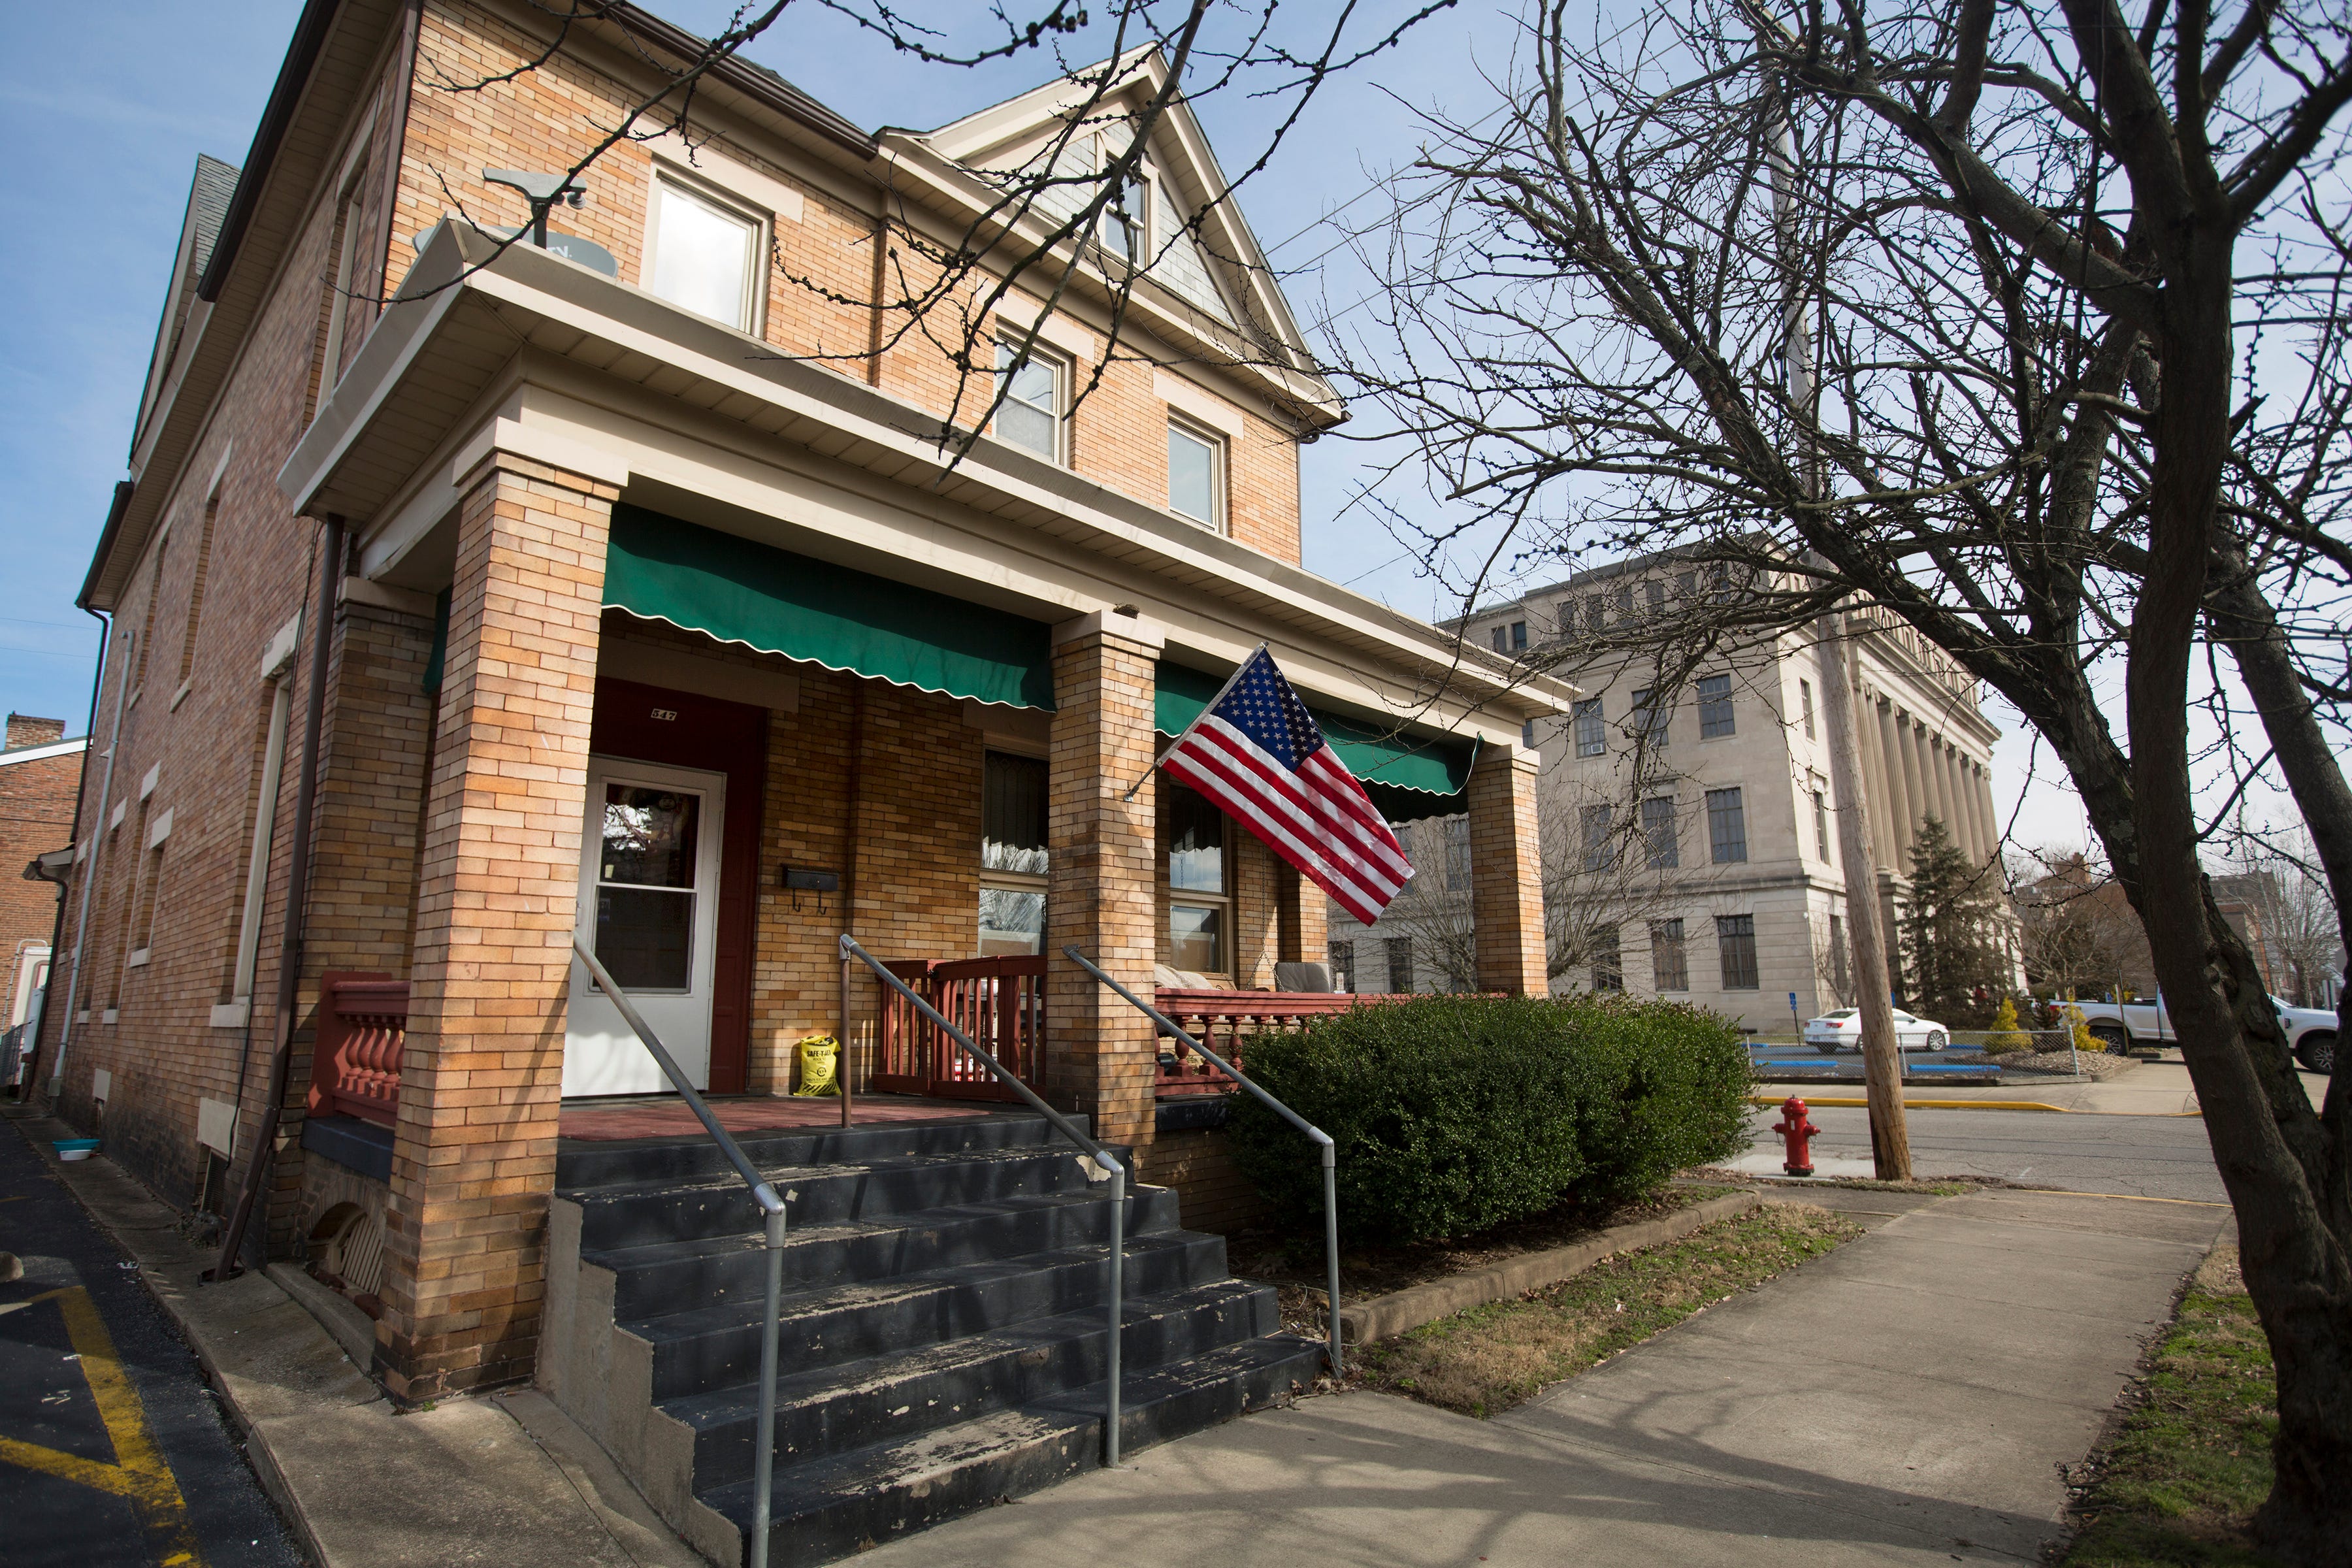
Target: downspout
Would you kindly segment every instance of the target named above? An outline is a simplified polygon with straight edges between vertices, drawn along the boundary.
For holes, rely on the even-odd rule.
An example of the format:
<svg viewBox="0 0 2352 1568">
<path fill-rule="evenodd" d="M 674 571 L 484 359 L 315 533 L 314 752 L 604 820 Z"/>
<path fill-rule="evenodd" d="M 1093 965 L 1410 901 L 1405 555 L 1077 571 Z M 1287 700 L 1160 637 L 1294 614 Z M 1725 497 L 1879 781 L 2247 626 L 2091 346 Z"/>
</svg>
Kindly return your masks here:
<svg viewBox="0 0 2352 1568">
<path fill-rule="evenodd" d="M 249 1155 L 247 1175 L 224 1235 L 221 1253 L 207 1278 L 215 1283 L 236 1277 L 236 1256 L 264 1180 L 278 1128 L 290 1066 L 294 1016 L 303 957 L 305 910 L 310 865 L 313 805 L 320 762 L 324 694 L 329 668 L 336 590 L 343 564 L 345 532 L 342 516 L 331 512 L 325 522 L 325 538 L 319 563 L 318 613 L 314 619 L 309 689 L 306 695 L 305 730 L 292 830 L 274 1022 L 276 1040 L 265 1104 Z"/>
<path fill-rule="evenodd" d="M 83 897 L 76 947 L 69 973 L 68 1005 L 62 1016 L 57 1062 L 61 1072 L 67 1036 L 72 1026 L 82 952 L 87 944 L 89 892 L 95 879 L 96 845 L 94 841 L 84 871 Z M 104 613 L 83 607 L 101 623 L 101 637 L 85 732 L 94 742 L 96 721 L 106 669 L 106 653 L 114 626 Z M 53 956 L 61 947 L 68 897 L 60 887 L 50 948 Z M 85 787 L 78 790 L 70 844 L 80 846 Z M 43 989 L 42 1019 L 36 1022 L 33 1036 L 37 1059 L 47 1008 L 47 988 Z M 110 743 L 105 780 L 100 795 L 100 816 L 110 782 L 114 749 Z M 129 480 L 118 482 L 115 505 L 118 511 L 127 506 Z M 38 1080 L 37 1058 L 25 1079 L 28 1085 Z M 115 741 L 119 742 L 121 711 L 119 701 L 114 727 Z M 58 1085 L 53 1082 L 50 1098 L 55 1102 Z M 89 752 L 85 748 L 85 784 Z"/>
</svg>

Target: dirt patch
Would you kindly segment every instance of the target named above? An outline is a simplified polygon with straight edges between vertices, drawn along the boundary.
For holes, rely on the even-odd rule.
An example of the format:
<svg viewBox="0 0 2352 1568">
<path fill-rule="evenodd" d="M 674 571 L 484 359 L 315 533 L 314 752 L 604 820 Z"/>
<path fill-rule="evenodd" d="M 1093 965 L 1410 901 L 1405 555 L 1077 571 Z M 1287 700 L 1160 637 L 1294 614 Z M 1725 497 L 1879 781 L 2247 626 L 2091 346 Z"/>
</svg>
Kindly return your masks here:
<svg viewBox="0 0 2352 1568">
<path fill-rule="evenodd" d="M 2072 1053 L 2059 1050 L 2044 1052 L 2025 1051 L 1996 1055 L 1974 1052 L 1948 1053 L 1939 1059 L 1962 1064 L 1982 1062 L 1999 1065 L 2005 1070 L 2063 1077 L 2079 1076 L 2087 1080 L 2106 1080 L 2129 1070 L 2137 1064 L 2128 1058 L 2100 1052 Z"/>
<path fill-rule="evenodd" d="M 1515 1300 L 1462 1312 L 1358 1352 L 1355 1369 L 1362 1383 L 1481 1417 L 1504 1410 L 1671 1327 L 1863 1234 L 1852 1221 L 1811 1205 L 1779 1205 L 1707 1226 L 1679 1241 L 1607 1258 L 1570 1279 Z"/>
<path fill-rule="evenodd" d="M 1341 1251 L 1341 1290 L 1345 1300 L 1383 1294 L 1481 1268 L 1524 1254 L 1572 1245 L 1616 1226 L 1662 1217 L 1732 1189 L 1733 1182 L 1677 1184 L 1644 1198 L 1613 1205 L 1568 1205 L 1468 1237 L 1384 1247 L 1346 1247 Z M 1229 1239 L 1228 1251 L 1234 1272 L 1244 1279 L 1305 1288 L 1320 1310 L 1326 1279 L 1326 1257 L 1319 1229 L 1312 1233 L 1251 1230 Z"/>
</svg>

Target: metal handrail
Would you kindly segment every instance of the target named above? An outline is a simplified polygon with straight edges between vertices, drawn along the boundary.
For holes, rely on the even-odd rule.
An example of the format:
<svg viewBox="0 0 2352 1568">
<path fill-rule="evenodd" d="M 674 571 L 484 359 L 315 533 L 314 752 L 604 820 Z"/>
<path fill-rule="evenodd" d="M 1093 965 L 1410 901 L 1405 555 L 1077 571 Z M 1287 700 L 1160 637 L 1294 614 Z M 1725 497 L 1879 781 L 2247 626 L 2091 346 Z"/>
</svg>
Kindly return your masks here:
<svg viewBox="0 0 2352 1568">
<path fill-rule="evenodd" d="M 768 1568 L 776 1394 L 786 1204 L 721 1124 L 620 986 L 586 944 L 575 937 L 572 947 L 599 987 L 609 997 L 736 1172 L 745 1181 L 763 1215 L 767 1263 L 761 1354 L 761 1375 L 752 1522 L 748 1554 L 749 1568 Z"/>
<path fill-rule="evenodd" d="M 1336 1152 L 1334 1141 L 1119 982 L 1096 965 L 1076 945 L 1066 945 L 1062 953 L 1152 1019 L 1160 1031 L 1185 1044 L 1268 1108 L 1307 1135 L 1318 1148 L 1323 1175 L 1327 1252 L 1328 1325 L 1327 1355 L 1334 1379 L 1343 1375 L 1342 1342 L 1336 1194 Z"/>
<path fill-rule="evenodd" d="M 1108 1324 L 1104 1466 L 1110 1468 L 1119 1464 L 1124 1234 L 1127 1168 L 1097 1142 L 1076 1126 L 872 955 L 850 935 L 843 932 L 838 939 L 841 955 L 861 960 L 881 981 L 914 1005 L 918 1010 L 1108 1173 L 1111 1181 Z"/>
</svg>

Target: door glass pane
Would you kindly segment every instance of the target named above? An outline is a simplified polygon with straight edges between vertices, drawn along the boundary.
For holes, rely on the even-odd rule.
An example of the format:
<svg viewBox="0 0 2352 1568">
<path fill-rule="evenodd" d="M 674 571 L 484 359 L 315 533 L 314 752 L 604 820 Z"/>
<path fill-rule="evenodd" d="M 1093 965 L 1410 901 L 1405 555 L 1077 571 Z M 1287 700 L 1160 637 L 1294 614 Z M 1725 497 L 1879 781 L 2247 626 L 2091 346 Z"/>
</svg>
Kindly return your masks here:
<svg viewBox="0 0 2352 1568">
<path fill-rule="evenodd" d="M 1176 905 L 1171 907 L 1170 947 L 1171 966 L 1180 970 L 1204 973 L 1220 973 L 1223 970 L 1221 949 L 1221 911 L 1218 908 Z"/>
<path fill-rule="evenodd" d="M 691 892 L 654 889 L 605 887 L 598 890 L 595 953 L 625 991 L 688 991 L 690 985 L 690 930 L 694 900 Z"/>
<path fill-rule="evenodd" d="M 625 990 L 684 992 L 690 989 L 700 797 L 691 793 L 611 783 L 605 788 L 597 892 L 595 952 Z"/>
<path fill-rule="evenodd" d="M 748 330 L 745 303 L 754 226 L 667 184 L 660 184 L 660 228 L 656 241 L 652 292 L 688 309 L 741 330 Z"/>
<path fill-rule="evenodd" d="M 696 795 L 614 783 L 606 786 L 600 882 L 647 887 L 692 889 L 695 879 L 699 798 Z"/>
</svg>

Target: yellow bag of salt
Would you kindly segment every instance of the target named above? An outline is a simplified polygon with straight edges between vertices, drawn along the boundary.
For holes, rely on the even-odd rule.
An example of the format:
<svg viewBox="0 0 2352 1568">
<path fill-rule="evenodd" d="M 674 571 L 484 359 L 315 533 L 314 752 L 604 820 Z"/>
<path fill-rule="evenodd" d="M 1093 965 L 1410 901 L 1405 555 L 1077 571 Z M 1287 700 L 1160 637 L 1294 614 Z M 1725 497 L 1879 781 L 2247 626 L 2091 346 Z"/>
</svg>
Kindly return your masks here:
<svg viewBox="0 0 2352 1568">
<path fill-rule="evenodd" d="M 795 1097 L 839 1095 L 840 1091 L 838 1074 L 839 1046 L 834 1036 L 820 1035 L 803 1037 L 797 1046 L 799 1087 L 793 1091 Z"/>
</svg>

